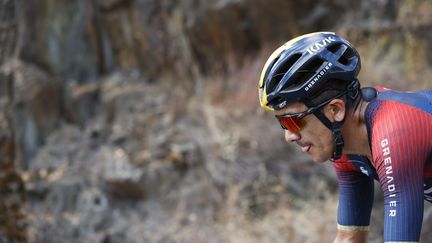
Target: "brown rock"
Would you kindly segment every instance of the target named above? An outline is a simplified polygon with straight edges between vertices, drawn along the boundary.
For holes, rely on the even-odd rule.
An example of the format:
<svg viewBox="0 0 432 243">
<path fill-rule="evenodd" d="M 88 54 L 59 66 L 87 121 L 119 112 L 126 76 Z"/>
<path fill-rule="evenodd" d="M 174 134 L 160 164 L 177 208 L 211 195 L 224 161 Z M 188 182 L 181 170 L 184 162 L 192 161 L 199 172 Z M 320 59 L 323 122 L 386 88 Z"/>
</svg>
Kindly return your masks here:
<svg viewBox="0 0 432 243">
<path fill-rule="evenodd" d="M 21 167 L 26 168 L 27 166 L 26 161 L 34 156 L 38 147 L 44 143 L 44 139 L 58 124 L 60 117 L 61 95 L 61 83 L 55 80 L 47 74 L 33 65 L 22 62 L 16 60 L 12 60 L 2 66 L 2 71 L 6 74 L 15 76 L 13 91 L 13 108 L 12 117 L 17 145 L 17 156 L 23 156 L 17 160 L 22 162 Z"/>
</svg>

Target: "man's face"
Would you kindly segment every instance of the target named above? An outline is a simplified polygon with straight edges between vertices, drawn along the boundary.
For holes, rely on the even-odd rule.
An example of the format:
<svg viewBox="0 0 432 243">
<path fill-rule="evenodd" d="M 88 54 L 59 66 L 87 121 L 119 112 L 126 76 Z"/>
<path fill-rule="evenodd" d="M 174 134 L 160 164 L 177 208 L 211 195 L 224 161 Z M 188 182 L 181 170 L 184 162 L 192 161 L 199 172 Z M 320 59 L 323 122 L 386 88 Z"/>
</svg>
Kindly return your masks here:
<svg viewBox="0 0 432 243">
<path fill-rule="evenodd" d="M 304 127 L 302 127 L 300 131 L 296 132 L 292 132 L 288 130 L 284 130 L 285 132 L 285 140 L 288 142 L 295 142 L 301 147 L 302 151 L 309 154 L 314 161 L 319 162 L 324 162 L 331 158 L 333 154 L 334 148 L 333 136 L 330 130 L 326 127 L 322 123 L 315 115 L 311 114 L 303 118 L 305 123 Z M 289 105 L 283 109 L 275 112 L 276 115 L 281 115 L 298 113 L 306 111 L 307 107 L 302 103 L 298 102 Z M 324 106 L 324 113 L 326 112 Z"/>
</svg>

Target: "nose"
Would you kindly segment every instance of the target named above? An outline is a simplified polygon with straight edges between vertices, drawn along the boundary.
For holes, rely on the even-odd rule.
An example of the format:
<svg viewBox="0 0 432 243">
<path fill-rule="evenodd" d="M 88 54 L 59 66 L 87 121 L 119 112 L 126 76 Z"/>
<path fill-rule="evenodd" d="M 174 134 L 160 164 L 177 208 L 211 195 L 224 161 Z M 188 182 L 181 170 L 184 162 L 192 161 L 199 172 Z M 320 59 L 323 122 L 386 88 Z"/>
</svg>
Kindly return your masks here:
<svg viewBox="0 0 432 243">
<path fill-rule="evenodd" d="M 299 133 L 291 132 L 287 130 L 285 130 L 285 139 L 288 143 L 296 141 L 300 139 L 301 138 Z"/>
</svg>

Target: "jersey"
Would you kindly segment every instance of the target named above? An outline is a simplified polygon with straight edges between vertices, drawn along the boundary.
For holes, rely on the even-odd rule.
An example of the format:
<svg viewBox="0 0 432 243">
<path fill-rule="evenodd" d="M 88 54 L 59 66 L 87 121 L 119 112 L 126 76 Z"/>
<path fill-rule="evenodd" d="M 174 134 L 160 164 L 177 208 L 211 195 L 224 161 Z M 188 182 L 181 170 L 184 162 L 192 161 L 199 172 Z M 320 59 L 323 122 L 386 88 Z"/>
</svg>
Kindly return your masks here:
<svg viewBox="0 0 432 243">
<path fill-rule="evenodd" d="M 333 163 L 338 177 L 339 183 L 338 228 L 343 229 L 368 230 L 374 195 L 374 180 L 378 180 L 384 195 L 384 242 L 418 242 L 422 226 L 424 199 L 432 203 L 432 90 L 428 90 L 416 92 L 398 92 L 379 87 L 375 87 L 378 92 L 377 97 L 368 104 L 365 111 L 365 120 L 368 133 L 369 144 L 372 154 L 372 162 L 367 157 L 356 155 L 344 155 Z"/>
</svg>

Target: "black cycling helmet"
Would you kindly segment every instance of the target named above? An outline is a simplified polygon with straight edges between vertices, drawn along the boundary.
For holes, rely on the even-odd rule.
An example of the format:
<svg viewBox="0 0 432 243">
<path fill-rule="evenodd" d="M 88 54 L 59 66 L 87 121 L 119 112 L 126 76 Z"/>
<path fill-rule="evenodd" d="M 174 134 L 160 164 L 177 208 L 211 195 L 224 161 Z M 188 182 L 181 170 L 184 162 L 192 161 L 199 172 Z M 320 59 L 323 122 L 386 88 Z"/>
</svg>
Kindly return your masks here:
<svg viewBox="0 0 432 243">
<path fill-rule="evenodd" d="M 270 110 L 278 110 L 284 108 L 288 103 L 298 101 L 303 102 L 308 108 L 318 107 L 312 100 L 318 96 L 328 88 L 334 81 L 345 83 L 344 88 L 337 90 L 337 94 L 331 98 L 341 97 L 341 95 L 345 95 L 349 98 L 346 104 L 346 108 L 357 98 L 360 92 L 360 86 L 359 82 L 356 78 L 361 68 L 360 57 L 358 53 L 351 45 L 348 41 L 331 32 L 317 32 L 300 36 L 289 41 L 274 51 L 267 61 L 262 71 L 259 83 L 259 97 L 261 106 L 265 109 Z M 322 113 L 320 109 L 316 109 L 313 113 L 324 125 L 332 131 L 334 137 L 335 149 L 332 159 L 336 159 L 340 158 L 344 144 L 341 129 L 343 122 L 332 122 Z"/>
<path fill-rule="evenodd" d="M 297 101 L 306 101 L 324 89 L 329 80 L 339 80 L 347 82 L 347 87 L 353 82 L 355 82 L 361 66 L 359 54 L 348 41 L 331 32 L 317 32 L 300 36 L 289 41 L 274 51 L 267 61 L 262 71 L 259 83 L 259 96 L 261 107 L 267 110 L 280 110 L 290 102 Z"/>
</svg>

